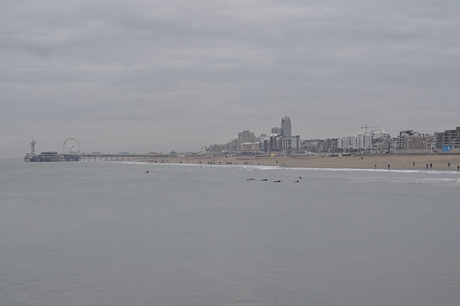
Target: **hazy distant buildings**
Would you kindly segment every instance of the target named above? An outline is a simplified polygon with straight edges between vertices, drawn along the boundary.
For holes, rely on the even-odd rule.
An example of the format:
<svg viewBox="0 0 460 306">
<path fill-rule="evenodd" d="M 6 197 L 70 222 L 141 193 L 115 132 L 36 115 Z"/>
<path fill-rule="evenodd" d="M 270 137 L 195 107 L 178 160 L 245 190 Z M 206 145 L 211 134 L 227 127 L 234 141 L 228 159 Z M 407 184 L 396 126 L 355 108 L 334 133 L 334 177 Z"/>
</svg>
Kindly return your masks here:
<svg viewBox="0 0 460 306">
<path fill-rule="evenodd" d="M 285 137 L 283 136 L 281 139 L 282 145 L 281 145 L 283 150 L 297 150 L 301 148 L 301 140 L 299 135 L 295 136 L 291 136 Z"/>
<path fill-rule="evenodd" d="M 331 138 L 324 140 L 319 139 L 306 141 L 302 142 L 300 135 L 292 135 L 292 124 L 291 119 L 287 116 L 281 117 L 281 127 L 273 127 L 269 135 L 263 134 L 259 137 L 255 137 L 254 133 L 247 130 L 238 133 L 238 138 L 233 140 L 226 144 L 213 145 L 209 147 L 211 152 L 216 152 L 252 154 L 266 153 L 299 154 L 318 154 L 322 152 L 333 155 L 340 154 L 387 153 L 396 152 L 399 150 L 431 150 L 433 153 L 433 148 L 445 146 L 460 148 L 460 126 L 453 130 L 447 130 L 441 133 L 436 133 L 435 135 L 421 134 L 412 130 L 405 130 L 400 132 L 398 137 L 392 139 L 383 128 L 365 126 L 366 130 L 352 136 L 346 136 L 338 138 Z"/>
<path fill-rule="evenodd" d="M 305 149 L 305 154 L 308 155 L 312 155 L 318 153 L 316 152 L 320 152 L 324 151 L 326 141 L 321 139 L 312 139 L 308 140 L 302 141 L 301 148 L 304 149 Z"/>
<path fill-rule="evenodd" d="M 255 151 L 259 151 L 260 146 L 258 142 L 248 142 L 240 144 L 239 151 L 249 151 L 253 152 Z"/>
<path fill-rule="evenodd" d="M 432 135 L 426 134 L 422 134 L 417 137 L 412 137 L 408 139 L 407 138 L 407 143 L 406 148 L 410 150 L 426 150 L 432 147 L 436 148 L 436 140 L 434 136 Z"/>
<path fill-rule="evenodd" d="M 292 136 L 291 125 L 291 121 L 289 117 L 286 116 L 282 118 L 281 123 L 281 135 L 285 137 L 289 137 Z"/>
<path fill-rule="evenodd" d="M 239 145 L 241 143 L 237 140 L 239 139 L 235 139 L 231 141 L 228 144 L 228 151 L 238 151 L 239 149 Z"/>
<path fill-rule="evenodd" d="M 245 130 L 243 131 L 238 133 L 238 139 L 239 143 L 250 142 L 254 142 L 257 140 L 255 136 L 254 137 L 254 133 L 249 131 L 250 130 Z"/>
<path fill-rule="evenodd" d="M 337 147 L 342 149 L 343 152 L 353 152 L 354 150 L 359 148 L 360 142 L 358 137 L 352 136 L 348 136 L 338 139 L 338 142 Z"/>
<path fill-rule="evenodd" d="M 255 137 L 254 133 L 248 130 L 244 130 L 238 133 L 238 138 L 232 140 L 226 144 L 222 144 L 210 145 L 209 150 L 215 153 L 229 152 L 248 151 L 259 151 L 259 147 L 260 145 L 259 141 L 257 137 Z"/>
<path fill-rule="evenodd" d="M 282 117 L 281 122 L 281 127 L 274 127 L 271 129 L 271 133 L 274 134 L 279 134 L 284 137 L 288 137 L 292 135 L 292 130 L 290 117 L 284 116 L 286 117 Z"/>
<path fill-rule="evenodd" d="M 337 147 L 343 150 L 341 151 L 344 152 L 350 153 L 355 151 L 359 152 L 368 151 L 372 150 L 372 136 L 368 133 L 360 133 L 356 136 L 346 136 L 338 139 L 337 143 Z"/>
<path fill-rule="evenodd" d="M 214 144 L 209 146 L 209 151 L 211 152 L 222 153 L 220 152 L 228 151 L 228 144 Z"/>
<path fill-rule="evenodd" d="M 324 151 L 330 153 L 336 153 L 339 147 L 339 138 L 329 138 L 325 140 L 324 147 Z"/>
<path fill-rule="evenodd" d="M 282 138 L 280 134 L 271 134 L 269 140 L 269 146 L 267 152 L 272 151 L 272 152 L 279 151 L 282 149 L 281 138 Z"/>
<path fill-rule="evenodd" d="M 400 132 L 399 136 L 396 139 L 396 148 L 400 150 L 420 150 L 425 149 L 425 150 L 429 148 L 436 147 L 436 138 L 432 135 L 426 134 L 422 134 L 418 132 L 411 130 L 405 130 Z"/>
<path fill-rule="evenodd" d="M 450 130 L 445 130 L 444 132 L 440 133 L 437 134 L 438 146 L 440 148 L 443 146 L 450 146 L 453 148 L 459 148 L 460 146 L 460 127 L 456 127 L 456 129 Z"/>
<path fill-rule="evenodd" d="M 366 132 L 358 133 L 357 136 L 347 136 L 337 139 L 337 152 L 348 153 L 359 152 L 357 153 L 371 152 L 374 150 L 380 152 L 384 150 L 388 147 L 388 144 L 391 139 L 390 135 L 387 134 L 384 129 L 378 128 L 373 130 L 369 130 L 368 131 L 366 127 Z"/>
<path fill-rule="evenodd" d="M 420 133 L 412 130 L 402 130 L 404 131 L 400 131 L 399 135 L 397 138 L 397 145 L 396 149 L 400 150 L 404 150 L 408 148 L 407 146 L 408 140 L 411 137 L 415 137 L 420 135 Z"/>
<path fill-rule="evenodd" d="M 281 118 L 281 127 L 275 127 L 271 129 L 271 134 L 269 140 L 269 146 L 262 146 L 268 151 L 284 151 L 297 150 L 301 148 L 301 140 L 299 135 L 295 136 L 292 136 L 292 132 L 291 119 L 286 116 Z"/>
</svg>

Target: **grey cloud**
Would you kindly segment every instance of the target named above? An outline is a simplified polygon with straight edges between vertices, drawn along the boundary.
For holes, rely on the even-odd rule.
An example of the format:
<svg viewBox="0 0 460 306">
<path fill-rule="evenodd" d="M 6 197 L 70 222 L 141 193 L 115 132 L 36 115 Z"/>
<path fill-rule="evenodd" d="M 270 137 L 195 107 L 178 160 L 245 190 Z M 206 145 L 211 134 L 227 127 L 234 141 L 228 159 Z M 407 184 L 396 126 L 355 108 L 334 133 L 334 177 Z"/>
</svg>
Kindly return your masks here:
<svg viewBox="0 0 460 306">
<path fill-rule="evenodd" d="M 196 129 L 193 137 L 187 137 L 189 149 L 193 141 L 198 144 L 228 141 L 228 136 L 248 128 L 258 133 L 277 125 L 280 117 L 287 115 L 293 119 L 293 129 L 306 138 L 315 136 L 332 137 L 347 129 L 351 135 L 365 123 L 387 127 L 393 134 L 404 128 L 427 128 L 431 132 L 454 127 L 457 122 L 452 113 L 460 111 L 457 100 L 459 75 L 459 5 L 454 1 L 239 1 L 175 1 L 17 1 L 8 3 L 0 13 L 0 51 L 3 61 L 0 77 L 2 120 L 11 124 L 39 123 L 44 127 L 68 118 L 69 127 L 82 132 L 82 137 L 95 138 L 88 129 L 99 124 L 109 127 L 122 123 L 129 134 L 142 127 L 141 135 L 149 135 L 149 130 L 165 129 L 171 132 L 166 139 L 157 139 L 154 145 L 179 148 L 184 135 L 177 128 Z M 31 136 L 21 130 L 18 136 L 28 141 Z M 118 138 L 112 141 L 129 141 Z M 88 130 L 78 128 L 87 125 Z"/>
</svg>

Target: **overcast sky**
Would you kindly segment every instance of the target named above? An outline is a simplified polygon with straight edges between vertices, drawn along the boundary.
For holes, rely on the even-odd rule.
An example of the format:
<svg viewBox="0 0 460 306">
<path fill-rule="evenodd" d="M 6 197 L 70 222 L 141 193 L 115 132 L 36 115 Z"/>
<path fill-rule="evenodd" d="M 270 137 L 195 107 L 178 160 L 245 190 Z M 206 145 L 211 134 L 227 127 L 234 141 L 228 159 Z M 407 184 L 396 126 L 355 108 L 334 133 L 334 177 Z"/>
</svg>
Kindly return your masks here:
<svg viewBox="0 0 460 306">
<path fill-rule="evenodd" d="M 23 157 L 28 151 L 32 136 L 37 143 L 37 151 L 62 151 L 62 145 L 68 137 L 78 138 L 84 152 L 138 152 L 198 151 L 206 144 L 225 143 L 237 137 L 238 132 L 248 129 L 258 135 L 280 125 L 283 115 L 291 118 L 293 134 L 300 135 L 302 139 L 340 137 L 360 133 L 364 124 L 383 127 L 394 137 L 403 129 L 413 129 L 422 133 L 432 133 L 460 127 L 460 2 L 456 0 L 348 0 L 295 1 L 219 0 L 132 0 L 128 1 L 84 0 L 17 0 L 2 2 L 0 12 L 0 123 L 1 157 Z"/>
</svg>

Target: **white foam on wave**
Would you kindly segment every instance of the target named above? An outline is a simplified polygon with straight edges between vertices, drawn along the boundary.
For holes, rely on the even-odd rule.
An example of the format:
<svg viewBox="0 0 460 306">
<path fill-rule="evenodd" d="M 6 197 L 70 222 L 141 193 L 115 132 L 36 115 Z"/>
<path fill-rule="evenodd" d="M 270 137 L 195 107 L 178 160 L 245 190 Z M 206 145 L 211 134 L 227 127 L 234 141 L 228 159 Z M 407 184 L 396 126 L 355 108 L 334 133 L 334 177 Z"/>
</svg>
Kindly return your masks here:
<svg viewBox="0 0 460 306">
<path fill-rule="evenodd" d="M 444 178 L 423 178 L 419 180 L 421 180 L 425 182 L 436 182 L 440 183 L 449 182 L 457 183 L 460 182 L 460 179 Z"/>
<path fill-rule="evenodd" d="M 340 172 L 358 172 L 399 173 L 423 173 L 436 175 L 439 174 L 457 174 L 457 171 L 429 170 L 416 170 L 394 169 L 370 169 L 348 168 L 317 168 L 295 167 L 272 166 L 258 165 L 247 165 L 207 164 L 198 164 L 176 163 L 155 163 L 143 162 L 125 161 L 121 163 L 128 164 L 157 165 L 170 166 L 195 167 L 214 167 L 226 169 L 242 169 L 251 171 L 258 170 L 283 170 L 306 171 L 317 171 Z M 445 180 L 453 180 L 448 178 Z"/>
<path fill-rule="evenodd" d="M 144 162 L 132 161 L 123 161 L 120 163 L 125 164 L 149 164 L 149 165 L 153 163 Z M 116 161 L 108 161 L 110 162 L 119 163 Z"/>
<path fill-rule="evenodd" d="M 460 175 L 457 171 L 436 170 L 428 170 L 424 172 L 427 172 L 425 173 L 432 174 L 454 174 L 458 173 Z"/>
</svg>

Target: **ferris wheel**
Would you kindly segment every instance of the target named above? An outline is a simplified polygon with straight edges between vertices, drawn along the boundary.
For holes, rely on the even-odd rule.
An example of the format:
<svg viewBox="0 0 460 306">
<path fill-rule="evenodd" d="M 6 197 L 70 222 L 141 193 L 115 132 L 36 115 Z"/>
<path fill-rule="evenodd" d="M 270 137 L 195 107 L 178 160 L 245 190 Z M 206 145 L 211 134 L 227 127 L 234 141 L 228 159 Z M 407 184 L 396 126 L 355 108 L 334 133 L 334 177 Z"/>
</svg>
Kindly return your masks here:
<svg viewBox="0 0 460 306">
<path fill-rule="evenodd" d="M 64 154 L 75 154 L 80 152 L 80 145 L 77 139 L 73 138 L 69 138 L 64 142 L 63 146 L 63 150 Z"/>
</svg>

